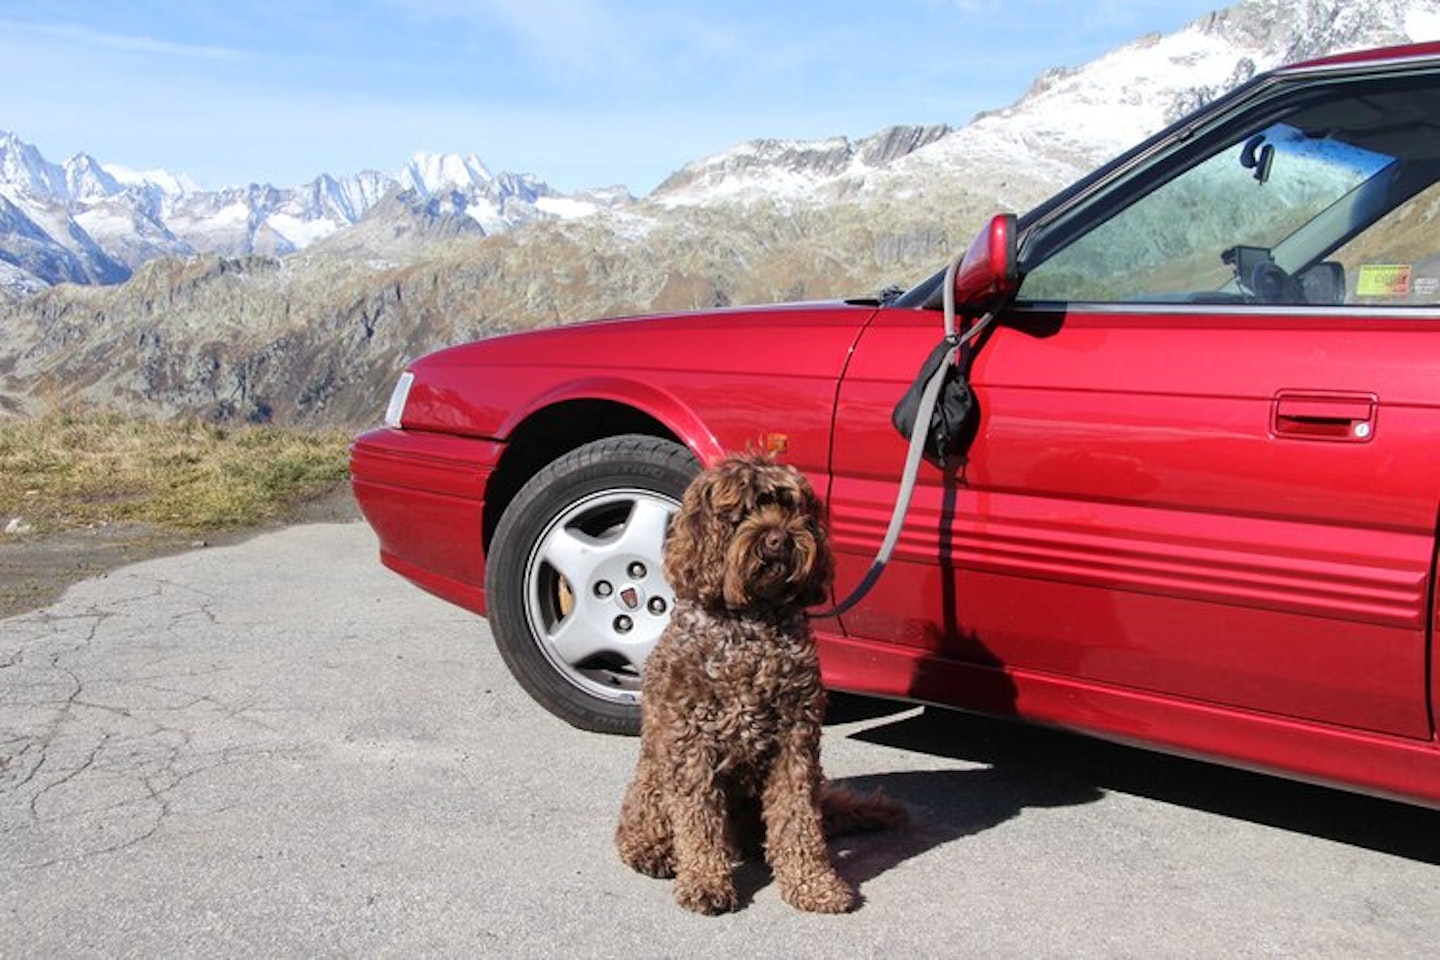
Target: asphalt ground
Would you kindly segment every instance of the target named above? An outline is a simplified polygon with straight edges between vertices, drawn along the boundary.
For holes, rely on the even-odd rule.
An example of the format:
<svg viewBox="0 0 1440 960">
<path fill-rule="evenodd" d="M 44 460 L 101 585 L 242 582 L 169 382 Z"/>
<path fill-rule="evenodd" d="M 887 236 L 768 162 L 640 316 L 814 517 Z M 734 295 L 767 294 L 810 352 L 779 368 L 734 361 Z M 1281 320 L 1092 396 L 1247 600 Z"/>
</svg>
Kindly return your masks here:
<svg viewBox="0 0 1440 960">
<path fill-rule="evenodd" d="M 901 705 L 837 699 L 823 747 L 828 775 L 865 791 L 878 787 L 909 805 L 912 823 L 900 831 L 836 840 L 831 851 L 866 901 L 849 916 L 802 915 L 782 903 L 763 864 L 740 866 L 741 910 L 719 918 L 693 916 L 674 905 L 669 883 L 631 873 L 613 852 L 612 830 L 637 742 L 577 732 L 532 704 L 504 670 L 483 621 L 427 595 L 380 567 L 373 536 L 362 522 L 294 526 L 241 542 L 147 560 L 71 586 L 54 604 L 0 621 L 0 957 L 494 956 L 499 957 L 1431 957 L 1440 938 L 1440 813 L 1052 732 Z"/>
</svg>

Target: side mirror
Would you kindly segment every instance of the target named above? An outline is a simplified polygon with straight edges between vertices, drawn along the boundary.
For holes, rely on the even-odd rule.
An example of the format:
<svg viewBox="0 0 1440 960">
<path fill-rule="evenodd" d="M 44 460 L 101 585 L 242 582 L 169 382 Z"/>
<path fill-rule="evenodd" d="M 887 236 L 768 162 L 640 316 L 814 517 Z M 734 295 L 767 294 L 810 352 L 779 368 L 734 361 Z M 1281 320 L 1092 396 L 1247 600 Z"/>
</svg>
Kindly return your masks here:
<svg viewBox="0 0 1440 960">
<path fill-rule="evenodd" d="M 956 307 L 963 311 L 983 311 L 996 301 L 1014 295 L 1019 285 L 1016 244 L 1017 227 L 1015 214 L 1001 214 L 995 216 L 976 237 L 954 271 L 952 287 Z"/>
</svg>

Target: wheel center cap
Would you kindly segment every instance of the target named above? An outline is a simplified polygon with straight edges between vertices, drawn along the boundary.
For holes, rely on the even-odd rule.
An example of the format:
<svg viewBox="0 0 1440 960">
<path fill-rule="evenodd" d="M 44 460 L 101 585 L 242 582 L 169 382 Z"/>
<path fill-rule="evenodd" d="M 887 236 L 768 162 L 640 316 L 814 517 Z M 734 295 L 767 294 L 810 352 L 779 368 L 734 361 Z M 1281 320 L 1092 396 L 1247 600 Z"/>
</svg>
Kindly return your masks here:
<svg viewBox="0 0 1440 960">
<path fill-rule="evenodd" d="M 635 586 L 625 586 L 620 589 L 617 594 L 620 604 L 628 610 L 634 611 L 639 608 L 641 601 L 640 591 Z"/>
</svg>

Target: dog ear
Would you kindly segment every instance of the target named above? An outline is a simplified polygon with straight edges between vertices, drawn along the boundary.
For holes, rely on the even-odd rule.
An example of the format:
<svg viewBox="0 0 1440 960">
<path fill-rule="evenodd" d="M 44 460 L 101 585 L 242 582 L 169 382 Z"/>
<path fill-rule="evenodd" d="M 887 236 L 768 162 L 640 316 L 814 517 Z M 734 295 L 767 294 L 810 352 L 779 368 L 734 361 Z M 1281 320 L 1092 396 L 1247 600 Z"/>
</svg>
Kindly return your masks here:
<svg viewBox="0 0 1440 960">
<path fill-rule="evenodd" d="M 740 455 L 732 454 L 719 461 L 704 477 L 701 483 L 701 490 L 710 518 L 716 523 L 717 533 L 724 524 L 738 524 L 753 506 L 750 495 L 754 484 L 754 470 L 750 461 Z"/>
<path fill-rule="evenodd" d="M 829 540 L 824 506 L 805 477 L 797 472 L 803 506 L 813 536 L 816 554 L 804 595 L 799 601 L 808 607 L 825 601 L 834 580 L 835 563 Z"/>
<path fill-rule="evenodd" d="M 714 543 L 725 539 L 723 533 L 716 530 L 716 515 L 711 501 L 716 478 L 714 472 L 708 471 L 697 476 L 684 493 L 680 509 L 671 521 L 666 537 L 663 555 L 663 574 L 677 598 L 712 607 L 719 600 L 722 590 L 719 558 L 714 555 Z"/>
</svg>

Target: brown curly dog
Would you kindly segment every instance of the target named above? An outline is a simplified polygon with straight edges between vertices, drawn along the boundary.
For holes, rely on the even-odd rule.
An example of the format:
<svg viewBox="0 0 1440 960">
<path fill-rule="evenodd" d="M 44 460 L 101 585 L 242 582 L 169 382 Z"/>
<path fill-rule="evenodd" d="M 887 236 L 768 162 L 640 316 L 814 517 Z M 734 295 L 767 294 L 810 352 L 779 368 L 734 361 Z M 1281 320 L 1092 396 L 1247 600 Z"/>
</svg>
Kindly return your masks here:
<svg viewBox="0 0 1440 960">
<path fill-rule="evenodd" d="M 860 798 L 825 783 L 820 764 L 820 742 L 825 703 L 814 639 L 803 609 L 825 599 L 834 569 L 817 497 L 801 473 L 764 455 L 732 455 L 695 478 L 666 537 L 663 570 L 677 597 L 672 619 L 646 662 L 643 673 L 641 750 L 635 775 L 624 800 L 616 840 L 622 859 L 637 871 L 656 877 L 674 877 L 676 901 L 691 910 L 712 915 L 738 906 L 731 864 L 763 832 L 763 851 L 785 902 L 801 910 L 843 913 L 857 906 L 857 891 L 836 873 L 826 850 L 826 835 L 896 826 L 905 821 L 904 807 L 878 796 Z"/>
</svg>

